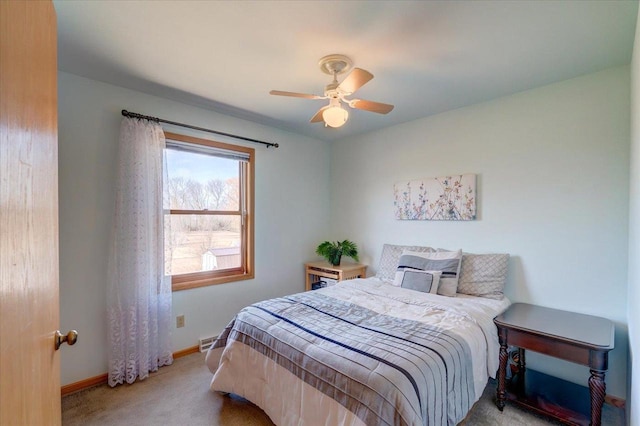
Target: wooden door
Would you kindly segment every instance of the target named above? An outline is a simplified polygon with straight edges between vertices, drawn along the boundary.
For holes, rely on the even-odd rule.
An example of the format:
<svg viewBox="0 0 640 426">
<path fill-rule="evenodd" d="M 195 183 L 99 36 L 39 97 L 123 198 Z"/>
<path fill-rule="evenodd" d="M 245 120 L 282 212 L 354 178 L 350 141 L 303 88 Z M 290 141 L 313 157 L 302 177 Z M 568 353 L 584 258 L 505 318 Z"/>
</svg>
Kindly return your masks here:
<svg viewBox="0 0 640 426">
<path fill-rule="evenodd" d="M 55 12 L 51 1 L 30 1 L 0 0 L 0 425 L 57 425 L 61 423 L 59 354 L 54 351 L 54 331 L 59 327 L 58 274 L 57 78 L 57 48 Z"/>
</svg>

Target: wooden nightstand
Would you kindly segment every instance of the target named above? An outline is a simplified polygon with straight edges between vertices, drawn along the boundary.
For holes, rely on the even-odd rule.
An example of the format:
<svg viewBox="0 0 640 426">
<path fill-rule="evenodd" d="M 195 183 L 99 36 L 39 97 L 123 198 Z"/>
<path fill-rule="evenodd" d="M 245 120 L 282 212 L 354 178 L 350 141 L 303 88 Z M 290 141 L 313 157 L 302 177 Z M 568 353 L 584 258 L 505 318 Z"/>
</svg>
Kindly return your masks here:
<svg viewBox="0 0 640 426">
<path fill-rule="evenodd" d="M 311 290 L 311 285 L 312 283 L 320 280 L 320 278 L 324 277 L 340 281 L 358 278 L 366 278 L 366 265 L 354 263 L 343 263 L 338 266 L 334 266 L 327 262 L 322 261 L 320 262 L 310 262 L 305 264 L 305 278 L 306 276 L 305 290 L 307 291 Z"/>
<path fill-rule="evenodd" d="M 539 412 L 545 413 L 567 424 L 589 424 L 593 426 L 601 426 L 601 414 L 605 396 L 605 372 L 608 367 L 608 352 L 614 348 L 614 324 L 608 319 L 521 303 L 514 303 L 505 312 L 494 319 L 498 330 L 500 345 L 500 364 L 498 373 L 497 405 L 500 410 L 504 408 L 506 398 Z M 590 397 L 591 413 L 584 418 L 578 413 L 567 413 L 560 410 L 552 413 L 550 404 L 541 404 L 539 400 L 528 398 L 525 382 L 525 348 L 530 350 L 584 365 L 590 367 L 590 377 L 588 381 Z M 508 395 L 506 387 L 506 369 L 508 357 L 507 350 L 508 344 L 519 348 L 519 380 L 514 387 L 514 392 Z"/>
</svg>

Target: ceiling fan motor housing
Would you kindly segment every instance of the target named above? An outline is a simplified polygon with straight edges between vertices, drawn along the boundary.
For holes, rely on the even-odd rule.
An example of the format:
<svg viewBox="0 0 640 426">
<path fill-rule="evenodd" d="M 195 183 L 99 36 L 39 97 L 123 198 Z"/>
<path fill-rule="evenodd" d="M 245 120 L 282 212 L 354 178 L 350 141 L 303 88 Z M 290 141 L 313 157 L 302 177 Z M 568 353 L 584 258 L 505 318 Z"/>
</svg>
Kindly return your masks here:
<svg viewBox="0 0 640 426">
<path fill-rule="evenodd" d="M 339 85 L 336 81 L 325 86 L 325 88 L 324 95 L 330 98 L 339 98 L 340 96 L 338 85 Z"/>
</svg>

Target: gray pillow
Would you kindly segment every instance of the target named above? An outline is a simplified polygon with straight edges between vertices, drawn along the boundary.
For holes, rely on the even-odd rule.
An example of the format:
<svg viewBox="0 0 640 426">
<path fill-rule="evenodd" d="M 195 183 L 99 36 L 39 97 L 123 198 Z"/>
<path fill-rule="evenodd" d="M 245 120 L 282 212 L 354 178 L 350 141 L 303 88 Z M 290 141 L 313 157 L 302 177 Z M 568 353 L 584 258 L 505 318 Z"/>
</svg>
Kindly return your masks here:
<svg viewBox="0 0 640 426">
<path fill-rule="evenodd" d="M 457 291 L 459 293 L 499 300 L 504 298 L 504 289 L 506 278 L 508 264 L 509 254 L 463 254 L 462 261 Z"/>
<path fill-rule="evenodd" d="M 383 247 L 381 256 L 376 275 L 374 275 L 378 278 L 389 282 L 393 282 L 400 257 L 404 251 L 425 252 L 432 252 L 436 251 L 432 247 L 414 246 L 404 246 L 400 245 L 384 244 Z"/>
<path fill-rule="evenodd" d="M 396 278 L 394 282 L 394 285 L 407 289 L 428 293 L 437 294 L 437 290 L 442 271 L 434 271 L 416 270 L 408 268 L 403 268 L 396 273 Z"/>
<path fill-rule="evenodd" d="M 462 253 L 461 249 L 453 251 L 441 249 L 440 248 L 432 255 L 434 259 L 438 259 L 443 264 L 440 269 L 442 269 L 443 273 L 440 280 L 437 294 L 450 297 L 454 297 L 456 296 L 461 267 Z"/>
</svg>

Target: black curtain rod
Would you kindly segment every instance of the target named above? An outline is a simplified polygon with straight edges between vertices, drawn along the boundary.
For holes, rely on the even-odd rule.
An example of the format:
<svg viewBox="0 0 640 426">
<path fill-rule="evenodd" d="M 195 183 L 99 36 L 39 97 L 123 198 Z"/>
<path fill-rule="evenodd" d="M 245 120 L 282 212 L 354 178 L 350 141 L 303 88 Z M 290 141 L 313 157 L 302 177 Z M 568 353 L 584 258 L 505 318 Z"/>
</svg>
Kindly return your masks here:
<svg viewBox="0 0 640 426">
<path fill-rule="evenodd" d="M 186 124 L 163 119 L 156 117 L 149 116 L 136 113 L 130 112 L 126 110 L 122 110 L 122 115 L 126 117 L 132 118 L 143 119 L 160 123 L 164 123 L 182 127 L 216 134 L 260 144 L 266 145 L 268 149 L 270 147 L 278 148 L 280 144 L 267 142 L 245 137 L 223 132 Z"/>
</svg>

